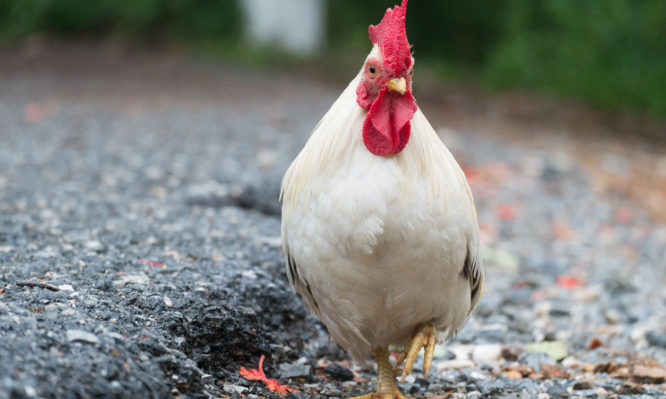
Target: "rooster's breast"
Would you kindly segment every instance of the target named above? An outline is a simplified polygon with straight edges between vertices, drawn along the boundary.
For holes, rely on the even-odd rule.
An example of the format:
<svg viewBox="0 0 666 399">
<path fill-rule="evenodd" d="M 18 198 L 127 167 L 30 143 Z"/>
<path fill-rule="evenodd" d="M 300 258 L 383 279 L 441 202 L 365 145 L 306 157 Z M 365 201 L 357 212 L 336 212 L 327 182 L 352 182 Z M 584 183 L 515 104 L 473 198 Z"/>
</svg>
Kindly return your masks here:
<svg viewBox="0 0 666 399">
<path fill-rule="evenodd" d="M 405 343 L 420 323 L 431 322 L 443 330 L 457 329 L 465 319 L 470 307 L 470 284 L 460 275 L 468 250 L 470 216 L 456 209 L 457 198 L 449 198 L 446 208 L 433 203 L 429 176 L 408 175 L 399 157 L 377 157 L 359 147 L 348 159 L 346 164 L 311 177 L 309 182 L 292 201 L 283 207 L 283 235 L 291 282 L 326 326 L 335 341 L 357 358 L 382 345 Z"/>
</svg>

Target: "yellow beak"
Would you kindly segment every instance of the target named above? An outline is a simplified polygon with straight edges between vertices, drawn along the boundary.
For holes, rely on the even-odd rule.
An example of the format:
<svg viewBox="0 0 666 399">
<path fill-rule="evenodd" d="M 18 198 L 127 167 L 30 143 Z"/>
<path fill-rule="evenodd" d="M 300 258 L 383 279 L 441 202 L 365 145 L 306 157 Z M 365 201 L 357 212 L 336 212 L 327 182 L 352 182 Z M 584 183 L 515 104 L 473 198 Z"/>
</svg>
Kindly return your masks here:
<svg viewBox="0 0 666 399">
<path fill-rule="evenodd" d="M 403 95 L 406 91 L 407 90 L 406 81 L 404 77 L 398 77 L 400 78 L 395 78 L 386 82 L 384 85 L 391 90 L 395 91 Z"/>
</svg>

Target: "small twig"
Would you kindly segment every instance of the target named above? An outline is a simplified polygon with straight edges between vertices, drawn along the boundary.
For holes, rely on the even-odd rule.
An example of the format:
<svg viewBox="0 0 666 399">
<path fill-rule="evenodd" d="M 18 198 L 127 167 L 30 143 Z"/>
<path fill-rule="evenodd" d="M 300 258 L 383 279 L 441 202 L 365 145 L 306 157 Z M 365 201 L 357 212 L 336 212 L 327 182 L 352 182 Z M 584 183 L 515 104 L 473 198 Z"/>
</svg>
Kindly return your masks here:
<svg viewBox="0 0 666 399">
<path fill-rule="evenodd" d="M 23 282 L 16 282 L 15 285 L 19 287 L 28 287 L 33 288 L 37 287 L 47 289 L 53 291 L 60 291 L 60 288 L 57 287 L 50 284 L 45 283 Z"/>
</svg>

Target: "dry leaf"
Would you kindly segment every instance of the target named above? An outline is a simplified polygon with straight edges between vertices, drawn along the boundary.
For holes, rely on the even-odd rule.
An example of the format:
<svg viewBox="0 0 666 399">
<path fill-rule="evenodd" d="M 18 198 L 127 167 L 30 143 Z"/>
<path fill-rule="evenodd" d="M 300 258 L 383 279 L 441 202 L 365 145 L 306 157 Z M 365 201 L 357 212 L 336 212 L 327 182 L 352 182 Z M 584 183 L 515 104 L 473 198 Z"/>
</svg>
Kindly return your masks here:
<svg viewBox="0 0 666 399">
<path fill-rule="evenodd" d="M 265 355 L 261 355 L 257 369 L 247 369 L 243 367 L 240 368 L 240 375 L 247 379 L 252 380 L 259 380 L 264 382 L 266 386 L 270 391 L 284 394 L 298 391 L 286 385 L 281 385 L 277 380 L 273 379 L 268 379 L 265 374 L 263 370 L 263 363 L 265 359 Z"/>
</svg>

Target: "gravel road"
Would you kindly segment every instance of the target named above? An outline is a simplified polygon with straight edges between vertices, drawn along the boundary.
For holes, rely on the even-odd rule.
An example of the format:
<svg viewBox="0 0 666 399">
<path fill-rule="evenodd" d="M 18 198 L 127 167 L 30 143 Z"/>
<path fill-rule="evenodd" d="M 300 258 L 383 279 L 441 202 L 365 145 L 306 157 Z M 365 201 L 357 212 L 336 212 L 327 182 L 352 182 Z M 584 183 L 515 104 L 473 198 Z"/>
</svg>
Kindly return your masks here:
<svg viewBox="0 0 666 399">
<path fill-rule="evenodd" d="M 374 372 L 352 365 L 345 353 L 329 342 L 325 330 L 291 292 L 286 281 L 280 245 L 278 192 L 281 175 L 343 87 L 281 72 L 256 71 L 168 54 L 135 53 L 111 48 L 28 48 L 0 50 L 0 398 L 229 398 L 286 397 L 240 375 L 240 367 L 256 368 L 261 355 L 266 355 L 265 374 L 294 389 L 293 398 L 335 398 L 368 392 L 374 385 Z M 421 105 L 467 173 L 477 201 L 488 281 L 478 312 L 456 338 L 438 347 L 431 377 L 424 380 L 419 369 L 400 386 L 416 398 L 465 398 L 666 397 L 666 225 L 658 212 L 666 201 L 649 183 L 643 191 L 617 189 L 616 181 L 641 182 L 645 177 L 635 165 L 647 163 L 649 171 L 666 180 L 666 147 L 644 139 L 631 141 L 612 133 L 588 135 L 580 130 L 604 131 L 608 129 L 554 125 L 524 134 L 496 112 L 426 100 Z"/>
</svg>

